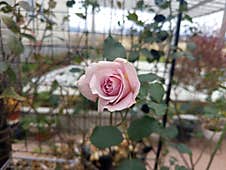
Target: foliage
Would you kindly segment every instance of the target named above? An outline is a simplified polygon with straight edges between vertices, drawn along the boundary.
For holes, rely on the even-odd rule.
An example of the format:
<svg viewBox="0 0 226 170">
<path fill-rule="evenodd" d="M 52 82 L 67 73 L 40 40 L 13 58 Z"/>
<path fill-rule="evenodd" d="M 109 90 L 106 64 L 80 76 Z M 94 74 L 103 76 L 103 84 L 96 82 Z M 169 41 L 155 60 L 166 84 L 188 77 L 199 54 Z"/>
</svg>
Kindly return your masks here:
<svg viewBox="0 0 226 170">
<path fill-rule="evenodd" d="M 194 59 L 191 60 L 185 57 L 179 58 L 178 61 L 178 66 L 176 70 L 176 74 L 175 75 L 178 82 L 183 85 L 186 86 L 192 85 L 195 89 L 199 91 L 203 91 L 209 95 L 211 95 L 214 90 L 218 89 L 219 85 L 223 83 L 223 78 L 225 70 L 225 60 L 226 56 L 223 52 L 223 47 L 220 43 L 219 38 L 213 36 L 201 35 L 196 35 L 190 38 L 187 48 L 190 50 Z"/>
<path fill-rule="evenodd" d="M 148 116 L 145 116 L 139 119 L 135 119 L 137 120 L 132 121 L 127 131 L 128 133 L 129 138 L 134 141 L 139 141 L 146 137 L 150 136 L 150 134 L 157 131 L 157 130 L 160 126 L 156 120 Z"/>
<path fill-rule="evenodd" d="M 104 45 L 103 49 L 104 47 L 103 55 L 106 59 L 112 61 L 118 57 L 120 56 L 122 58 L 126 58 L 126 53 L 125 49 L 122 45 L 122 44 L 118 42 L 111 36 L 107 37 L 104 41 Z"/>
<path fill-rule="evenodd" d="M 122 142 L 123 138 L 121 133 L 118 128 L 111 126 L 106 126 L 98 127 L 97 125 L 93 131 L 93 132 L 90 139 L 92 143 L 93 144 L 99 148 L 101 148 L 100 149 L 109 147 L 113 146 L 118 145 Z"/>
</svg>

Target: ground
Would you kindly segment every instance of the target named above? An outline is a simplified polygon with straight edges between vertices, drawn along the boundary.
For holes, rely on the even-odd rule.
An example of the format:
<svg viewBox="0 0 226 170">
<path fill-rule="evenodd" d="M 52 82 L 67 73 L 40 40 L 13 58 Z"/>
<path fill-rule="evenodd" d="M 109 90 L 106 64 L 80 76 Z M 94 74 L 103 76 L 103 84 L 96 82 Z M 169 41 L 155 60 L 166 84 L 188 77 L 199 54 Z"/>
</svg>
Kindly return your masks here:
<svg viewBox="0 0 226 170">
<path fill-rule="evenodd" d="M 199 139 L 195 138 L 194 138 L 187 142 L 185 143 L 191 148 L 193 155 L 193 162 L 196 163 L 196 161 L 200 155 L 200 154 L 203 150 L 203 153 L 200 159 L 196 165 L 194 170 L 205 170 L 211 154 L 215 146 L 214 142 L 208 141 L 204 138 Z M 222 144 L 220 150 L 218 150 L 211 167 L 210 170 L 226 170 L 226 139 L 225 139 Z M 174 156 L 178 161 L 179 164 L 181 165 L 185 164 L 181 156 L 177 151 L 177 150 L 171 147 L 169 148 L 169 152 L 167 155 L 164 159 L 165 165 L 169 165 L 169 163 L 170 157 Z M 40 156 L 39 154 L 34 154 L 23 152 L 15 152 L 14 151 L 13 156 L 18 157 L 22 157 L 20 156 L 26 157 L 41 158 L 41 157 L 45 158 L 50 157 L 45 155 Z M 13 149 L 16 150 L 21 150 L 25 149 L 24 145 L 20 142 L 13 144 Z M 150 152 L 147 158 L 148 162 L 151 166 L 152 168 L 153 164 L 154 156 L 153 152 Z M 37 143 L 33 142 L 33 143 L 29 142 L 29 149 L 33 149 L 33 151 L 35 151 L 35 147 L 37 147 Z M 185 154 L 183 155 L 189 164 L 189 157 Z M 46 151 L 45 147 L 43 147 L 43 151 Z M 37 148 L 36 149 L 37 152 Z"/>
</svg>

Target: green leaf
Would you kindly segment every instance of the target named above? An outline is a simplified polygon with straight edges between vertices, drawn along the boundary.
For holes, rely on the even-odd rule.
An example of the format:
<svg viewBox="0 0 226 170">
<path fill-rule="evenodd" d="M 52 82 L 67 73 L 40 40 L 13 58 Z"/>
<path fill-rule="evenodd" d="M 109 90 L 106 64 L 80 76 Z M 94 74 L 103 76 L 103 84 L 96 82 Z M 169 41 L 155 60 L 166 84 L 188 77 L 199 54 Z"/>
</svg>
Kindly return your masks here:
<svg viewBox="0 0 226 170">
<path fill-rule="evenodd" d="M 134 12 L 135 13 L 130 13 L 127 15 L 127 19 L 132 21 L 137 22 L 138 21 L 138 17 L 136 13 Z"/>
<path fill-rule="evenodd" d="M 152 59 L 159 61 L 160 58 L 162 54 L 162 52 L 154 49 L 153 48 L 150 52 L 152 57 L 154 58 Z"/>
<path fill-rule="evenodd" d="M 128 59 L 130 63 L 131 62 L 134 62 L 138 60 L 139 58 L 139 52 L 137 51 L 131 51 L 131 52 Z"/>
<path fill-rule="evenodd" d="M 177 158 L 173 156 L 170 156 L 169 160 L 170 166 L 176 165 L 174 164 L 177 162 L 178 162 Z"/>
<path fill-rule="evenodd" d="M 19 41 L 17 37 L 12 35 L 13 36 L 10 36 L 8 41 L 7 43 L 8 47 L 11 51 L 11 52 L 17 56 L 21 54 L 24 50 L 24 47 L 21 41 Z"/>
<path fill-rule="evenodd" d="M 20 0 L 18 3 L 20 7 L 21 7 L 25 10 L 27 11 L 31 11 L 32 7 L 30 5 L 28 1 Z"/>
<path fill-rule="evenodd" d="M 13 7 L 6 2 L 5 1 L 1 1 L 0 4 L 0 8 L 1 6 L 0 11 L 2 11 L 4 13 L 9 13 L 13 11 Z M 2 6 L 4 7 L 1 7 Z"/>
<path fill-rule="evenodd" d="M 196 49 L 196 44 L 193 42 L 188 42 L 186 45 L 187 49 L 192 52 L 193 51 Z"/>
<path fill-rule="evenodd" d="M 73 6 L 75 3 L 75 1 L 73 0 L 69 0 L 66 2 L 66 6 L 69 8 L 73 7 Z"/>
<path fill-rule="evenodd" d="M 155 74 L 151 73 L 146 73 L 148 74 L 142 74 L 138 75 L 138 77 L 141 83 L 147 82 L 151 82 L 155 80 L 158 80 L 163 81 L 163 78 L 162 78 Z"/>
<path fill-rule="evenodd" d="M 178 51 L 173 53 L 173 57 L 177 59 L 178 58 L 183 57 L 185 55 L 183 51 Z"/>
<path fill-rule="evenodd" d="M 192 23 L 193 21 L 192 17 L 186 14 L 185 13 L 183 19 L 188 21 Z"/>
<path fill-rule="evenodd" d="M 4 90 L 0 96 L 0 99 L 8 98 L 13 99 L 20 101 L 25 101 L 25 98 L 21 96 L 17 93 L 13 87 L 11 87 L 4 89 Z"/>
<path fill-rule="evenodd" d="M 150 108 L 151 109 L 155 112 L 156 115 L 163 116 L 165 114 L 167 107 L 165 104 L 160 104 L 152 102 L 151 102 L 149 103 L 148 104 L 148 105 Z"/>
<path fill-rule="evenodd" d="M 185 154 L 192 155 L 192 151 L 189 149 L 191 148 L 189 148 L 184 144 L 177 144 L 173 145 L 179 152 Z"/>
<path fill-rule="evenodd" d="M 31 34 L 21 33 L 20 35 L 23 37 L 27 38 L 29 40 L 36 42 L 36 38 L 32 35 Z"/>
<path fill-rule="evenodd" d="M 174 126 L 169 126 L 171 127 L 164 128 L 161 130 L 160 135 L 163 137 L 171 139 L 176 137 L 178 133 L 178 131 L 176 127 Z"/>
<path fill-rule="evenodd" d="M 204 109 L 204 115 L 208 117 L 209 118 L 218 118 L 221 116 L 217 113 L 219 113 L 219 111 L 217 107 L 213 105 L 211 106 L 210 104 L 209 106 L 205 106 Z"/>
<path fill-rule="evenodd" d="M 166 18 L 165 16 L 160 14 L 161 15 L 156 15 L 154 18 L 155 22 L 163 22 L 167 19 Z"/>
<path fill-rule="evenodd" d="M 185 57 L 189 59 L 190 60 L 195 60 L 194 55 L 193 57 L 192 52 L 186 51 L 185 53 Z"/>
<path fill-rule="evenodd" d="M 2 16 L 2 20 L 7 27 L 9 29 L 13 32 L 15 33 L 19 33 L 20 32 L 20 28 L 19 27 L 14 20 L 10 17 L 6 16 Z"/>
<path fill-rule="evenodd" d="M 8 67 L 6 71 L 6 75 L 8 76 L 10 81 L 13 82 L 17 81 L 16 80 L 16 75 L 14 71 L 11 67 Z"/>
<path fill-rule="evenodd" d="M 59 95 L 54 95 L 52 94 L 49 99 L 50 104 L 55 107 L 56 107 L 60 104 L 60 100 Z"/>
<path fill-rule="evenodd" d="M 159 42 L 157 43 L 165 41 L 169 36 L 168 32 L 166 31 L 160 31 L 156 33 L 157 38 L 156 42 Z"/>
<path fill-rule="evenodd" d="M 175 170 L 190 170 L 188 169 L 184 166 L 176 165 Z"/>
<path fill-rule="evenodd" d="M 144 24 L 145 23 L 139 20 L 138 21 L 138 17 L 136 13 L 134 11 L 133 13 L 130 13 L 127 15 L 127 19 L 134 22 L 138 25 L 143 26 Z"/>
<path fill-rule="evenodd" d="M 130 160 L 125 160 L 120 163 L 116 170 L 146 170 L 144 162 L 140 161 L 142 160 L 134 159 L 128 159 Z"/>
<path fill-rule="evenodd" d="M 59 86 L 59 84 L 57 80 L 54 80 L 51 85 L 51 92 L 52 92 L 58 88 Z"/>
<path fill-rule="evenodd" d="M 8 67 L 6 63 L 4 62 L 0 62 L 0 74 L 6 71 Z"/>
<path fill-rule="evenodd" d="M 127 131 L 128 133 L 129 138 L 134 141 L 139 141 L 146 137 L 148 137 L 151 133 L 156 131 L 159 127 L 158 121 L 157 121 L 149 116 L 142 116 L 144 117 L 135 120 L 131 122 L 131 123 Z"/>
<path fill-rule="evenodd" d="M 138 93 L 139 98 L 144 99 L 146 99 L 149 93 L 149 84 L 146 82 L 142 82 L 142 86 L 140 88 L 139 95 Z"/>
<path fill-rule="evenodd" d="M 144 6 L 144 1 L 143 0 L 139 0 L 138 2 L 137 0 L 136 7 L 136 8 L 142 10 Z"/>
<path fill-rule="evenodd" d="M 152 83 L 154 84 L 150 84 L 149 91 L 150 89 L 150 95 L 151 99 L 159 103 L 161 102 L 165 93 L 165 91 L 162 85 L 163 84 L 157 83 Z"/>
<path fill-rule="evenodd" d="M 150 31 L 146 31 L 142 33 L 144 34 L 142 36 L 144 43 L 154 43 L 155 41 L 155 39 L 152 32 Z M 150 51 L 149 50 L 145 51 L 143 50 L 146 48 L 143 48 L 142 51 L 145 57 L 148 57 L 146 58 L 150 57 Z"/>
<path fill-rule="evenodd" d="M 177 58 L 184 57 L 188 58 L 190 60 L 195 60 L 195 59 L 192 55 L 192 51 L 188 49 L 188 51 L 178 51 L 173 53 L 173 57 L 177 59 Z M 192 48 L 194 47 L 190 47 L 188 48 Z"/>
<path fill-rule="evenodd" d="M 103 50 L 104 48 L 104 53 L 103 55 L 107 60 L 112 61 L 116 58 L 118 57 L 122 58 L 126 58 L 126 51 L 124 47 L 123 48 L 122 44 L 115 40 L 112 36 L 108 36 L 104 41 L 104 45 Z"/>
<path fill-rule="evenodd" d="M 118 128 L 113 126 L 96 126 L 93 131 L 90 139 L 92 144 L 101 149 L 102 149 L 113 146 L 117 145 L 121 143 L 123 139 L 122 134 Z"/>
<path fill-rule="evenodd" d="M 38 64 L 37 64 L 23 63 L 22 68 L 23 73 L 24 72 L 28 72 L 26 73 L 31 72 L 37 69 L 38 68 Z"/>
<path fill-rule="evenodd" d="M 75 13 L 77 16 L 83 19 L 86 19 L 86 15 L 85 15 L 82 13 Z"/>
<path fill-rule="evenodd" d="M 82 70 L 79 68 L 74 67 L 69 70 L 72 74 L 73 73 L 80 72 Z"/>
<path fill-rule="evenodd" d="M 183 1 L 183 3 L 180 7 L 179 11 L 182 12 L 189 10 L 188 9 L 188 3 L 185 1 Z"/>
<path fill-rule="evenodd" d="M 150 53 L 148 49 L 144 48 L 143 47 L 140 51 L 145 57 L 149 57 L 150 55 Z"/>
<path fill-rule="evenodd" d="M 155 0 L 155 4 L 159 7 L 163 9 L 165 9 L 169 6 L 169 2 L 166 0 Z"/>
</svg>

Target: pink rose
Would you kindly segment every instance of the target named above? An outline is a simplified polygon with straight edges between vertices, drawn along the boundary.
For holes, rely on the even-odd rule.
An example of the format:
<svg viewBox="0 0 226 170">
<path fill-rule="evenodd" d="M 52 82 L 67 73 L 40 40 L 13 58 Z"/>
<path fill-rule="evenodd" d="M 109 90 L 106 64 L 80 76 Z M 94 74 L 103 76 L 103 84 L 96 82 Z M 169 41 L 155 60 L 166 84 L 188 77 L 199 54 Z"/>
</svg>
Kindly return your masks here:
<svg viewBox="0 0 226 170">
<path fill-rule="evenodd" d="M 131 106 L 136 103 L 135 99 L 139 92 L 140 87 L 140 83 L 135 69 L 133 65 L 126 60 L 121 58 L 116 58 L 113 62 L 105 61 L 101 61 L 97 63 L 93 63 L 85 69 L 85 75 L 81 76 L 78 82 L 78 86 L 80 93 L 90 100 L 95 102 L 98 98 L 98 111 L 101 112 L 105 109 L 107 109 L 112 112 L 113 111 L 117 111 L 122 110 Z"/>
</svg>

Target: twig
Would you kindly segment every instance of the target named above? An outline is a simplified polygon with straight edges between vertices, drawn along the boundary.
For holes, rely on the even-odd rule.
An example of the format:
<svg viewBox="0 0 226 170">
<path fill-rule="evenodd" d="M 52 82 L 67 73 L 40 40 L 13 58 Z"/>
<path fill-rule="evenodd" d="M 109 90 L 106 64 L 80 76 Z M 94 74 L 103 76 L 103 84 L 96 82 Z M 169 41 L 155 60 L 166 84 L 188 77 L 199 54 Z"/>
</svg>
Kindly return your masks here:
<svg viewBox="0 0 226 170">
<path fill-rule="evenodd" d="M 129 110 L 128 108 L 125 113 L 125 115 L 123 115 L 120 111 L 121 118 L 122 120 L 117 124 L 115 125 L 118 126 L 119 126 L 123 124 L 126 120 Z"/>
<path fill-rule="evenodd" d="M 178 152 L 180 155 L 182 159 L 186 166 L 190 169 L 189 163 L 188 162 L 185 158 L 183 154 L 180 152 Z"/>
<path fill-rule="evenodd" d="M 191 170 L 194 170 L 195 166 L 195 164 L 194 164 L 192 155 L 189 154 L 189 158 L 191 166 Z"/>
</svg>

